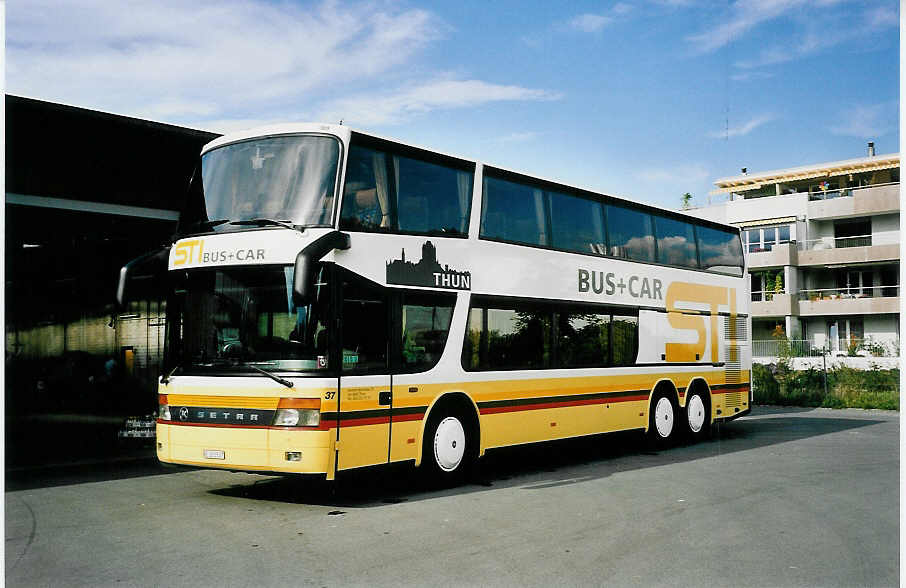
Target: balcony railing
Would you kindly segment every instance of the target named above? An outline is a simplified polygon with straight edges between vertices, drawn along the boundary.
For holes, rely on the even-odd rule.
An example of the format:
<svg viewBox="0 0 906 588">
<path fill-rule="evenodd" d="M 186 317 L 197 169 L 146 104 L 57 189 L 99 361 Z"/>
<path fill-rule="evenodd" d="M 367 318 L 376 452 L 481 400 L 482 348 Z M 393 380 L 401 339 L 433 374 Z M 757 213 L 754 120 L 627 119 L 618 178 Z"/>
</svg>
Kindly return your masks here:
<svg viewBox="0 0 906 588">
<path fill-rule="evenodd" d="M 790 357 L 820 357 L 823 351 L 821 347 L 815 347 L 810 340 L 788 340 L 790 347 Z M 752 345 L 752 357 L 778 357 L 781 341 L 774 339 L 770 340 L 753 340 Z"/>
<path fill-rule="evenodd" d="M 755 291 L 751 292 L 751 302 L 768 302 L 773 300 L 775 295 L 785 294 L 785 290 L 771 290 L 767 291 Z"/>
<path fill-rule="evenodd" d="M 824 200 L 828 200 L 843 197 L 853 197 L 853 188 L 843 188 L 843 189 L 823 191 L 813 192 L 809 193 L 809 201 Z"/>
<path fill-rule="evenodd" d="M 898 185 L 898 181 L 893 183 L 877 184 L 866 186 L 850 188 L 845 188 L 834 190 L 811 192 L 809 194 L 809 201 L 827 200 L 844 197 L 852 197 L 862 190 L 891 185 Z"/>
<path fill-rule="evenodd" d="M 835 349 L 832 340 L 826 341 L 826 347 L 817 346 L 811 340 L 788 340 L 790 351 L 790 357 L 820 357 L 825 354 L 844 355 L 855 357 L 894 357 L 899 356 L 899 339 L 879 341 L 868 337 L 866 338 L 840 338 Z M 778 357 L 782 342 L 776 339 L 769 340 L 753 340 L 752 345 L 752 356 L 760 358 L 774 358 Z"/>
<path fill-rule="evenodd" d="M 799 290 L 799 301 L 839 300 L 844 299 L 850 300 L 854 299 L 880 297 L 896 297 L 900 294 L 898 285 L 884 286 L 877 286 L 851 287 L 822 289 L 815 289 Z"/>
<path fill-rule="evenodd" d="M 748 253 L 755 253 L 768 252 L 772 251 L 774 247 L 788 243 L 795 242 L 787 240 L 783 240 L 775 242 L 768 242 L 764 243 L 758 242 L 749 243 L 747 248 Z"/>
<path fill-rule="evenodd" d="M 800 251 L 805 250 L 819 250 L 868 246 L 872 246 L 872 235 L 861 235 L 859 236 L 837 237 L 827 237 L 799 242 L 798 247 Z"/>
</svg>

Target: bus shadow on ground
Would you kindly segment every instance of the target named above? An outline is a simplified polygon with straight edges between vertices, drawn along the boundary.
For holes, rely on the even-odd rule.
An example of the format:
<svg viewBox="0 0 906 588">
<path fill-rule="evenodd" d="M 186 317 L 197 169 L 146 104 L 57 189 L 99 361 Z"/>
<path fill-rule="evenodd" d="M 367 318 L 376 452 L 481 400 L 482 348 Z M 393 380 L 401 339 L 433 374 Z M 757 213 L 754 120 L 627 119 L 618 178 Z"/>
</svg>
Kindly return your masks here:
<svg viewBox="0 0 906 588">
<path fill-rule="evenodd" d="M 870 426 L 886 421 L 862 417 L 858 418 L 814 416 L 813 409 L 774 408 L 769 412 L 748 417 L 716 427 L 712 439 L 696 443 L 682 443 L 670 449 L 659 451 L 650 450 L 640 432 L 622 432 L 492 450 L 481 459 L 474 474 L 461 486 L 444 489 L 433 488 L 410 463 L 342 472 L 335 482 L 299 477 L 266 478 L 209 491 L 217 495 L 257 500 L 329 506 L 337 508 L 368 508 L 502 488 L 520 487 L 530 492 L 604 478 L 616 473 L 696 460 Z M 338 509 L 327 514 L 343 514 Z"/>
</svg>

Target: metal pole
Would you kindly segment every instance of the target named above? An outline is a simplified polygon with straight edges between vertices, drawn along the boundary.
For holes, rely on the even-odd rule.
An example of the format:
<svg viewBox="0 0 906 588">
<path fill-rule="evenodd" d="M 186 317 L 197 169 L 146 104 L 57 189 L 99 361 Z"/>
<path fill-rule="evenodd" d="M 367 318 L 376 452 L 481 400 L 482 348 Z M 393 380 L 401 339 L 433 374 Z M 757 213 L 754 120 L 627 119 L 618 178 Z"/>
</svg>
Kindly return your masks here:
<svg viewBox="0 0 906 588">
<path fill-rule="evenodd" d="M 826 399 L 828 394 L 827 383 L 827 379 L 826 356 L 826 347 L 822 347 L 823 372 L 824 395 Z"/>
</svg>

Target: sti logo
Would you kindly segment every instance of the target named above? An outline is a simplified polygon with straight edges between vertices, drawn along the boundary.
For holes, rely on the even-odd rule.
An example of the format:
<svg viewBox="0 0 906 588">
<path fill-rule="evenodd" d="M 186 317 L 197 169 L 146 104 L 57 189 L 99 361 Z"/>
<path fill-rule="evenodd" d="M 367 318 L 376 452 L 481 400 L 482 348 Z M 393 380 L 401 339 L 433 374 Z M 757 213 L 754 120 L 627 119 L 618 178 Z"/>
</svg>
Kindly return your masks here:
<svg viewBox="0 0 906 588">
<path fill-rule="evenodd" d="M 174 251 L 174 255 L 173 266 L 179 266 L 193 263 L 196 261 L 200 261 L 202 257 L 204 248 L 204 239 L 198 239 L 183 241 L 176 245 Z M 197 255 L 196 253 L 197 246 Z"/>
<path fill-rule="evenodd" d="M 265 261 L 265 249 L 257 249 L 239 248 L 231 250 L 221 250 L 205 251 L 205 239 L 184 240 L 175 246 L 173 253 L 173 267 L 196 264 L 227 264 L 237 262 L 244 262 Z"/>
</svg>

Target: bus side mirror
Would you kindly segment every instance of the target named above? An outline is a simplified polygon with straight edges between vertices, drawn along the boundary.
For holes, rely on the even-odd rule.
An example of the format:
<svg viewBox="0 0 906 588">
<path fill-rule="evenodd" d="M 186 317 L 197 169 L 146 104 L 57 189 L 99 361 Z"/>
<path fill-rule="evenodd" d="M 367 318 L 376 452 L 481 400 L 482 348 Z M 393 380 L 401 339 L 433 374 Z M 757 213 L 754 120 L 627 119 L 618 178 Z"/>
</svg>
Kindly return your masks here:
<svg viewBox="0 0 906 588">
<path fill-rule="evenodd" d="M 128 302 L 136 298 L 139 293 L 157 292 L 160 288 L 163 281 L 159 279 L 166 275 L 168 265 L 170 246 L 167 246 L 139 257 L 129 262 L 120 269 L 119 280 L 116 295 L 116 302 L 120 308 L 124 307 Z"/>
<path fill-rule="evenodd" d="M 333 231 L 320 237 L 308 245 L 297 255 L 295 263 L 293 285 L 293 301 L 296 306 L 304 306 L 310 303 L 314 297 L 314 267 L 327 253 L 334 249 L 347 250 L 350 246 L 349 235 L 338 231 Z"/>
</svg>

